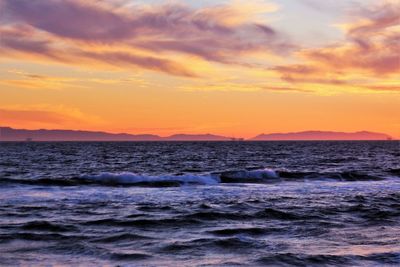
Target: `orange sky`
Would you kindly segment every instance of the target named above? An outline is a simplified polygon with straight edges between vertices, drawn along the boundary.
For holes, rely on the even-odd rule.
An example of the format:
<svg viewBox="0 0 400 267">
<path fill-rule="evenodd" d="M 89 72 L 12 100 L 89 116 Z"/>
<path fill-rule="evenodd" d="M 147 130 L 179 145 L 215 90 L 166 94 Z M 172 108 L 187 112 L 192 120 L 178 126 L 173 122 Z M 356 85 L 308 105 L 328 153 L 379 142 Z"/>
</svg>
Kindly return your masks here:
<svg viewBox="0 0 400 267">
<path fill-rule="evenodd" d="M 0 0 L 0 126 L 32 129 L 36 128 L 102 130 L 112 132 L 147 133 L 166 135 L 177 133 L 210 133 L 240 137 L 252 137 L 261 133 L 313 130 L 352 131 L 364 130 L 383 132 L 400 139 L 400 2 L 396 0 L 330 1 L 305 0 L 203 1 L 183 1 L 179 2 L 155 1 L 106 0 L 94 2 L 75 0 L 24 1 L 20 0 Z"/>
</svg>

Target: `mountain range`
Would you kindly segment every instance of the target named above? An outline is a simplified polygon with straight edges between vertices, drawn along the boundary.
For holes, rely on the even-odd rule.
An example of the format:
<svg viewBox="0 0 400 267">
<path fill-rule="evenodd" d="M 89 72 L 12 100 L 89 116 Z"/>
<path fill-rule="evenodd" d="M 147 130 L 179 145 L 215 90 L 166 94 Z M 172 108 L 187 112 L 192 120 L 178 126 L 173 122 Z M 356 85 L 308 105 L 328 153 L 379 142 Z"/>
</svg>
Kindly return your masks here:
<svg viewBox="0 0 400 267">
<path fill-rule="evenodd" d="M 231 140 L 231 138 L 222 136 L 207 134 L 198 135 L 178 134 L 165 137 L 157 136 L 159 135 L 143 134 L 137 135 L 122 133 L 117 134 L 104 132 L 83 131 L 77 130 L 51 130 L 41 129 L 37 130 L 15 129 L 8 127 L 0 127 L 0 141 L 24 141 L 28 140 L 39 141 L 226 141 Z"/>
<path fill-rule="evenodd" d="M 296 140 L 356 140 L 390 140 L 391 138 L 390 136 L 382 133 L 377 133 L 365 131 L 354 132 L 350 133 L 344 132 L 320 131 L 306 131 L 302 132 L 282 133 L 262 134 L 250 139 L 256 141 L 273 141 Z"/>
<path fill-rule="evenodd" d="M 224 136 L 209 134 L 201 134 L 197 135 L 191 134 L 176 134 L 165 137 L 149 134 L 142 134 L 138 135 L 122 133 L 118 134 L 103 132 L 72 130 L 53 130 L 41 129 L 37 130 L 15 129 L 8 127 L 0 127 L 0 141 L 222 141 L 243 140 Z M 302 132 L 284 133 L 261 134 L 247 141 L 271 141 L 294 140 L 389 140 L 392 138 L 386 134 L 363 131 L 350 133 L 322 131 L 306 131 Z"/>
</svg>

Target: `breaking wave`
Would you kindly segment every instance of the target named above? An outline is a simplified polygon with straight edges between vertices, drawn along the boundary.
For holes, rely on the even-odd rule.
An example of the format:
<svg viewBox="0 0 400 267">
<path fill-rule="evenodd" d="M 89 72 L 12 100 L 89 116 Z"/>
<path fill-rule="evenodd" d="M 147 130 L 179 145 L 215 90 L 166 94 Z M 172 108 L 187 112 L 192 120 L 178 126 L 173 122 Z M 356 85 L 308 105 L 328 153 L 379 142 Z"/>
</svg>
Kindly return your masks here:
<svg viewBox="0 0 400 267">
<path fill-rule="evenodd" d="M 162 187 L 173 187 L 189 185 L 212 185 L 232 183 L 241 183 L 245 184 L 252 183 L 265 184 L 286 181 L 312 181 L 316 180 L 333 181 L 372 181 L 383 180 L 384 178 L 356 172 L 326 172 L 322 173 L 316 172 L 305 172 L 281 171 L 269 169 L 260 169 L 258 170 L 246 170 L 226 171 L 200 175 L 201 174 L 167 175 L 161 175 L 155 176 L 131 173 L 132 172 L 113 173 L 105 172 L 92 175 L 83 175 L 75 178 L 65 179 L 50 178 L 28 179 L 0 178 L 0 183 L 11 183 L 48 186 L 67 186 L 90 185 L 115 186 L 139 186 Z"/>
<path fill-rule="evenodd" d="M 141 175 L 128 172 L 121 173 L 101 173 L 97 175 L 85 175 L 79 178 L 87 182 L 92 182 L 101 184 L 112 185 L 143 185 L 164 186 L 168 186 L 193 185 L 198 184 L 200 185 L 217 184 L 220 182 L 218 178 L 211 175 L 181 175 L 177 176 L 171 175 L 165 175 L 155 176 Z"/>
</svg>

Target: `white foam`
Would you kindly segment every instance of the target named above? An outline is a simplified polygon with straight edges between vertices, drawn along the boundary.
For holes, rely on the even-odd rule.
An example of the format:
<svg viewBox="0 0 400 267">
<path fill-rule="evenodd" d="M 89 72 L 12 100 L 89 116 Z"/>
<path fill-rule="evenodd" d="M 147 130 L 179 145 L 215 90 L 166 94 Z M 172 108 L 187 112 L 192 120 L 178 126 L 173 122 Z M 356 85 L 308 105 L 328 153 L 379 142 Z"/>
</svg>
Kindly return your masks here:
<svg viewBox="0 0 400 267">
<path fill-rule="evenodd" d="M 259 170 L 246 170 L 232 171 L 203 175 L 186 174 L 182 175 L 162 175 L 156 176 L 132 173 L 133 172 L 125 172 L 115 173 L 105 172 L 94 175 L 86 175 L 79 177 L 84 180 L 101 184 L 130 185 L 143 184 L 172 183 L 176 183 L 182 185 L 196 184 L 201 185 L 215 185 L 221 183 L 222 177 L 224 178 L 223 182 L 231 182 L 242 183 L 255 182 L 254 180 L 261 182 L 279 178 L 277 172 L 271 169 L 263 169 Z"/>
<path fill-rule="evenodd" d="M 189 175 L 191 174 L 177 176 L 171 175 L 163 175 L 157 176 L 141 175 L 129 172 L 113 173 L 104 172 L 97 175 L 86 175 L 81 177 L 81 178 L 101 183 L 111 183 L 125 185 L 143 183 L 173 182 L 177 182 L 181 184 L 198 184 L 207 185 L 218 184 L 219 182 L 218 178 L 210 175 Z"/>
</svg>

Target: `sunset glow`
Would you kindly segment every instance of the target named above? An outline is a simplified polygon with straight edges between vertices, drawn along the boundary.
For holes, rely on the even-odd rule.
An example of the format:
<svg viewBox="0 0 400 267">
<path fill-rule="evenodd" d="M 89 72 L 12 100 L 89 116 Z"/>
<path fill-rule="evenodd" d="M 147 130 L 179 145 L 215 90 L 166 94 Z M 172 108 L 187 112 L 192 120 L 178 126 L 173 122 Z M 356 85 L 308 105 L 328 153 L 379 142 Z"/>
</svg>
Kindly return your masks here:
<svg viewBox="0 0 400 267">
<path fill-rule="evenodd" d="M 356 0 L 352 1 L 310 0 L 155 1 L 117 0 L 113 1 L 55 0 L 40 1 L 0 0 L 0 126 L 30 129 L 79 129 L 138 134 L 147 133 L 165 136 L 176 133 L 208 133 L 247 138 L 263 133 L 315 130 L 352 132 L 365 130 L 385 133 L 400 139 L 400 0 Z"/>
</svg>

